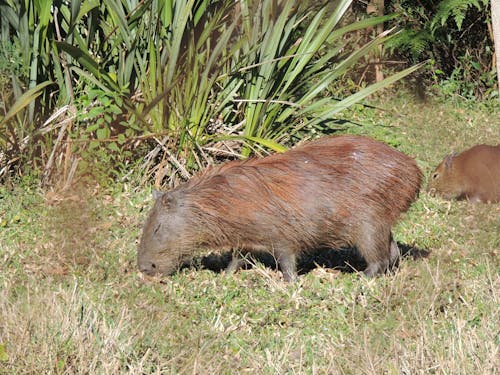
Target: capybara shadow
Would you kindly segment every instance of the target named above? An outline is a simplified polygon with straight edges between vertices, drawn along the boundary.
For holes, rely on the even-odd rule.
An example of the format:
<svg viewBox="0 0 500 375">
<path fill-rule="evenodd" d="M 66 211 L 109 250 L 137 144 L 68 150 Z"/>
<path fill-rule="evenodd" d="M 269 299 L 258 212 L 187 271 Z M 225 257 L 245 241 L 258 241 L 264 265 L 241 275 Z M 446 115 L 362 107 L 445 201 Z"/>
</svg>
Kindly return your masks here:
<svg viewBox="0 0 500 375">
<path fill-rule="evenodd" d="M 363 272 L 367 268 L 367 263 L 355 248 L 329 249 L 322 248 L 301 255 L 297 261 L 297 270 L 299 275 L 307 274 L 319 266 L 324 268 L 337 270 L 343 273 Z M 202 257 L 196 257 L 191 261 L 182 264 L 181 269 L 189 268 L 202 269 L 206 269 L 218 273 L 222 273 L 229 265 L 232 259 L 232 252 L 225 252 L 223 253 L 211 253 Z M 259 263 L 268 268 L 275 270 L 279 269 L 277 260 L 270 253 L 264 252 L 253 252 L 242 267 L 244 269 L 249 269 L 253 268 L 255 264 Z M 397 242 L 401 258 L 411 258 L 415 260 L 428 257 L 431 252 L 412 245 L 409 245 Z"/>
</svg>

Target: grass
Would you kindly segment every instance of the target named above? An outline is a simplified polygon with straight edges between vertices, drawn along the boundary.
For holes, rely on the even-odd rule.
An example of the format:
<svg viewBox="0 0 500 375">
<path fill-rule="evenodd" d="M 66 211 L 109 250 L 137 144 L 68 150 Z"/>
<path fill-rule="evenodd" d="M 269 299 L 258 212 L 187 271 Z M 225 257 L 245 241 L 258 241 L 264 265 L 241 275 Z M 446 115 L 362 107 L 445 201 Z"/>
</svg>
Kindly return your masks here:
<svg viewBox="0 0 500 375">
<path fill-rule="evenodd" d="M 0 188 L 0 373 L 10 374 L 23 373 L 228 373 L 401 374 L 495 374 L 499 367 L 499 292 L 500 205 L 470 205 L 465 202 L 449 202 L 423 194 L 395 229 L 395 237 L 401 243 L 428 251 L 429 257 L 417 259 L 405 258 L 396 273 L 368 280 L 357 275 L 326 268 L 318 268 L 301 276 L 295 284 L 285 284 L 279 274 L 260 265 L 228 277 L 205 269 L 187 268 L 172 276 L 161 280 L 146 279 L 136 271 L 135 261 L 137 241 L 150 201 L 150 192 L 127 185 L 115 187 L 118 191 L 75 190 L 65 194 L 39 191 L 28 184 Z M 413 103 L 406 95 L 374 99 L 374 104 L 387 110 L 350 111 L 346 116 L 373 126 L 352 129 L 383 140 L 416 157 L 426 176 L 445 154 L 481 142 L 500 143 L 500 107 L 430 99 L 426 104 Z"/>
</svg>

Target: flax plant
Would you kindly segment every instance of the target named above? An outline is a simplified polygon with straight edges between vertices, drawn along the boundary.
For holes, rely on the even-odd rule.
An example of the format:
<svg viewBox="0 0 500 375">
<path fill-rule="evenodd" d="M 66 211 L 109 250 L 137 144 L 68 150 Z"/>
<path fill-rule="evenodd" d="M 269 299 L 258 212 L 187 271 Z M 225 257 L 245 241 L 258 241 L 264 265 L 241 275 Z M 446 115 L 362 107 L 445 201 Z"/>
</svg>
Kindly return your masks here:
<svg viewBox="0 0 500 375">
<path fill-rule="evenodd" d="M 394 75 L 379 83 L 370 86 L 346 98 L 333 98 L 325 94 L 327 88 L 338 80 L 362 58 L 374 48 L 387 40 L 389 32 L 384 33 L 352 53 L 346 53 L 349 49 L 344 40 L 345 35 L 349 32 L 366 28 L 388 20 L 391 16 L 371 18 L 340 27 L 340 20 L 351 4 L 351 0 L 341 0 L 334 9 L 330 6 L 311 10 L 310 7 L 296 8 L 294 3 L 285 1 L 278 2 L 268 1 L 254 2 L 242 0 L 244 43 L 240 54 L 247 65 L 240 70 L 244 73 L 245 84 L 240 99 L 244 104 L 245 137 L 255 140 L 265 139 L 278 143 L 286 142 L 301 129 L 310 129 L 319 123 L 335 119 L 335 115 L 344 109 L 362 100 L 375 91 L 385 87 L 419 67 L 414 67 Z M 245 154 L 249 154 L 249 149 L 245 149 Z"/>
<path fill-rule="evenodd" d="M 18 101 L 0 120 L 0 128 L 11 130 L 0 138 L 0 158 L 6 159 L 15 152 L 16 144 L 28 125 L 21 121 L 13 122 L 23 110 L 32 132 L 43 133 L 42 160 L 62 160 L 73 152 L 85 153 L 90 160 L 113 154 L 122 164 L 126 158 L 138 160 L 140 155 L 121 151 L 142 144 L 155 148 L 147 157 L 146 170 L 164 160 L 174 167 L 170 172 L 183 171 L 183 177 L 188 177 L 190 169 L 199 169 L 214 160 L 205 153 L 229 140 L 233 146 L 229 154 L 246 158 L 255 149 L 281 151 L 317 126 L 333 121 L 339 112 L 418 68 L 407 69 L 345 98 L 332 98 L 327 90 L 374 48 L 385 42 L 390 36 L 389 30 L 355 51 L 350 51 L 345 38 L 347 33 L 369 27 L 388 20 L 391 16 L 371 18 L 347 25 L 340 23 L 352 0 L 343 0 L 322 6 L 307 1 L 300 4 L 283 0 L 242 0 L 238 1 L 182 0 L 111 0 L 104 2 L 93 0 L 77 0 L 65 3 L 8 0 L 0 3 L 2 26 L 0 30 L 3 39 L 14 36 L 21 46 L 24 63 L 30 67 L 27 87 L 14 86 Z M 68 104 L 77 111 L 76 123 L 70 126 L 50 125 L 40 132 L 45 119 L 60 107 Z M 35 97 L 41 110 L 34 111 Z M 71 150 L 63 144 L 73 144 Z"/>
</svg>

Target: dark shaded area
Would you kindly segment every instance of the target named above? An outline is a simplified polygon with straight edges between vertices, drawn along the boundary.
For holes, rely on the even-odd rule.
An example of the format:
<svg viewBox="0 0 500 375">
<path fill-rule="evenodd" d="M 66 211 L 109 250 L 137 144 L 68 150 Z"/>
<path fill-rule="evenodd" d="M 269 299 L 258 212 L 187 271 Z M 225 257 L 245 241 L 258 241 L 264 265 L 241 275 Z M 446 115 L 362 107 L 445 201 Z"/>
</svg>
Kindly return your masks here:
<svg viewBox="0 0 500 375">
<path fill-rule="evenodd" d="M 325 268 L 339 270 L 346 273 L 357 272 L 363 271 L 367 266 L 365 261 L 355 248 L 334 249 L 328 248 L 326 249 L 320 249 L 310 252 L 301 255 L 297 262 L 298 274 L 306 274 L 319 266 Z M 192 261 L 181 266 L 181 269 L 193 267 L 197 269 L 207 269 L 218 273 L 223 272 L 228 265 L 232 256 L 231 252 L 226 252 L 222 254 L 212 253 L 204 257 L 196 258 Z M 278 268 L 275 258 L 271 254 L 263 252 L 248 254 L 248 261 L 244 269 L 251 269 L 255 263 L 260 263 L 269 268 L 274 269 Z M 412 257 L 415 261 L 416 259 L 428 257 L 430 251 L 422 249 L 406 244 L 398 243 L 399 250 L 402 258 Z"/>
</svg>

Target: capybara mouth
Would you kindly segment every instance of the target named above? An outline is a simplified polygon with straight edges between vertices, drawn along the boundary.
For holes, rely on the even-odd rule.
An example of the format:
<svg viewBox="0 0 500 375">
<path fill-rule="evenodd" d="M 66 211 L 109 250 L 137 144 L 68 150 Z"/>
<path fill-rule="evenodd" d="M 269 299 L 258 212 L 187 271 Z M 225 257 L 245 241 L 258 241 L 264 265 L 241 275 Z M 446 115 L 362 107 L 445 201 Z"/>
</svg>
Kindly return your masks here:
<svg viewBox="0 0 500 375">
<path fill-rule="evenodd" d="M 175 273 L 177 269 L 167 270 L 163 270 L 156 268 L 139 268 L 139 271 L 145 275 L 152 277 L 163 277 L 170 276 Z"/>
<path fill-rule="evenodd" d="M 160 273 L 153 269 L 139 268 L 139 271 L 144 274 L 150 276 L 156 276 L 160 274 Z"/>
</svg>

